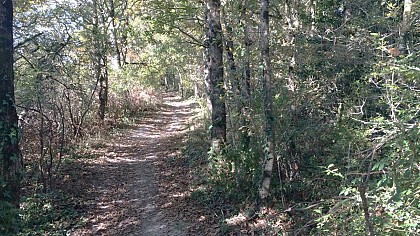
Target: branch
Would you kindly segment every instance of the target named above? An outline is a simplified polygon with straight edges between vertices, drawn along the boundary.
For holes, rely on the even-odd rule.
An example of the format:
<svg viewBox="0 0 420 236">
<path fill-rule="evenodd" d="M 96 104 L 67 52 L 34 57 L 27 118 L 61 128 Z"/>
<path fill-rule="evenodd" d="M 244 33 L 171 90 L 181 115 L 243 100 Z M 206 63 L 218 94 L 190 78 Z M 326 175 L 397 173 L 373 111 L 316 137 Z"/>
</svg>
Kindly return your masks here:
<svg viewBox="0 0 420 236">
<path fill-rule="evenodd" d="M 145 62 L 131 62 L 125 61 L 124 64 L 127 65 L 138 65 L 147 66 L 149 65 Z"/>
<path fill-rule="evenodd" d="M 44 117 L 46 119 L 47 119 L 48 122 L 51 122 L 51 119 L 40 110 L 34 108 L 23 106 L 24 105 L 15 104 L 16 107 L 29 111 L 32 111 L 37 113 Z"/>
<path fill-rule="evenodd" d="M 177 29 L 183 34 L 189 38 L 193 40 L 193 42 L 188 42 L 193 44 L 195 45 L 202 46 L 200 47 L 205 47 L 205 45 L 199 40 L 192 35 L 182 29 L 178 26 L 173 26 Z"/>
<path fill-rule="evenodd" d="M 206 47 L 204 44 L 191 41 L 185 41 L 185 43 L 187 43 L 201 47 L 207 48 Z"/>
<path fill-rule="evenodd" d="M 43 32 L 39 32 L 41 33 L 38 33 L 26 39 L 19 43 L 15 46 L 14 47 L 13 49 L 15 50 L 21 47 L 27 43 L 33 40 L 42 35 L 43 35 Z"/>
<path fill-rule="evenodd" d="M 409 69 L 414 70 L 418 72 L 420 72 L 420 68 L 408 66 L 405 66 Z"/>
</svg>

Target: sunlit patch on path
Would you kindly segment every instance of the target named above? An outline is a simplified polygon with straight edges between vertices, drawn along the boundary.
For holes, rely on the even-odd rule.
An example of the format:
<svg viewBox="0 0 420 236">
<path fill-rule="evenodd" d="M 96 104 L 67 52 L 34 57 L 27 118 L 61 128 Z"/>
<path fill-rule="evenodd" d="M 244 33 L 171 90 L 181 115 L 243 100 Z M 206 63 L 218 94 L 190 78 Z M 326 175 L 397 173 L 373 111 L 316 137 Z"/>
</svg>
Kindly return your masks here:
<svg viewBox="0 0 420 236">
<path fill-rule="evenodd" d="M 182 221 L 170 218 L 166 211 L 157 204 L 159 193 L 158 173 L 156 165 L 172 154 L 178 152 L 179 144 L 182 137 L 190 128 L 188 125 L 194 115 L 193 111 L 196 104 L 192 101 L 183 101 L 177 96 L 166 96 L 163 103 L 158 112 L 148 114 L 135 127 L 115 136 L 112 140 L 108 140 L 103 146 L 95 150 L 99 157 L 88 161 L 84 165 L 87 170 L 83 180 L 88 187 L 83 194 L 86 201 L 87 210 L 84 216 L 84 226 L 73 231 L 71 235 L 143 235 L 152 236 L 156 235 L 179 236 L 186 235 L 188 224 Z"/>
</svg>

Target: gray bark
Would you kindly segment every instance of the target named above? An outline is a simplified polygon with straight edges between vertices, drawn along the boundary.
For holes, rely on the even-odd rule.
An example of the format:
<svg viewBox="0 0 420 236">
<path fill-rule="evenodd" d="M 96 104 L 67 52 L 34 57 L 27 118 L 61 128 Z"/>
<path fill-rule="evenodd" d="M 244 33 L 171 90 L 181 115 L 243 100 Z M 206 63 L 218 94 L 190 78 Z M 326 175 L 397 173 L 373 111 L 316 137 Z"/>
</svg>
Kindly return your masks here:
<svg viewBox="0 0 420 236">
<path fill-rule="evenodd" d="M 407 54 L 411 53 L 412 41 L 412 36 L 410 33 L 411 23 L 412 19 L 412 4 L 413 4 L 412 0 L 404 0 L 403 19 L 401 27 L 401 32 L 400 32 L 402 40 L 401 41 L 403 45 L 401 47 Z"/>
<path fill-rule="evenodd" d="M 100 28 L 100 24 L 105 22 L 104 15 L 102 15 L 102 22 L 100 22 L 99 13 L 99 9 L 98 0 L 93 0 L 93 29 L 94 55 L 94 59 L 95 69 L 94 76 L 97 84 L 99 82 L 99 90 L 98 99 L 99 101 L 98 116 L 100 120 L 104 120 L 106 111 L 108 96 L 108 73 L 107 73 L 106 42 L 104 42 Z"/>
<path fill-rule="evenodd" d="M 225 98 L 224 79 L 223 56 L 223 40 L 221 23 L 220 18 L 220 0 L 207 0 L 205 1 L 207 12 L 208 32 L 207 34 L 209 46 L 209 65 L 210 99 L 212 110 L 212 128 L 211 132 L 212 148 L 215 154 L 220 154 L 224 148 L 226 141 L 226 115 Z"/>
<path fill-rule="evenodd" d="M 241 106 L 242 128 L 242 146 L 244 151 L 248 151 L 250 144 L 250 130 L 249 126 L 250 120 L 251 95 L 250 70 L 250 46 L 251 42 L 249 38 L 249 31 L 247 10 L 248 6 L 248 0 L 243 0 L 242 4 L 241 15 L 241 24 L 243 28 L 244 38 L 243 37 L 244 49 L 244 53 L 242 64 L 243 68 L 241 69 L 243 70 L 241 78 Z"/>
<path fill-rule="evenodd" d="M 118 37 L 116 21 L 115 11 L 114 0 L 109 0 L 109 11 L 111 23 L 111 30 L 112 42 L 115 52 L 115 58 L 117 62 L 117 65 L 118 69 L 121 69 L 122 65 L 122 60 L 121 56 L 120 47 L 118 43 Z"/>
<path fill-rule="evenodd" d="M 262 79 L 264 98 L 265 124 L 265 152 L 264 169 L 263 176 L 262 185 L 259 192 L 261 201 L 263 201 L 268 197 L 270 189 L 270 184 L 272 176 L 274 160 L 274 132 L 273 125 L 274 121 L 272 107 L 272 98 L 271 85 L 272 87 L 271 74 L 272 74 L 271 69 L 269 49 L 269 38 L 270 34 L 269 29 L 269 0 L 261 0 L 260 30 L 260 50 L 263 64 Z"/>
</svg>

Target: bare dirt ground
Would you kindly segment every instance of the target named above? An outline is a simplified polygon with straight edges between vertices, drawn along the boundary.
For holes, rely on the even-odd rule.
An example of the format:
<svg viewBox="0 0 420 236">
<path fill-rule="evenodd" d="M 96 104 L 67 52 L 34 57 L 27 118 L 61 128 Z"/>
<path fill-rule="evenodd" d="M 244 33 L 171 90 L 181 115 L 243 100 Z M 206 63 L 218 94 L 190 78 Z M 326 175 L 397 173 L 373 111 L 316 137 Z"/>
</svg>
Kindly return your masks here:
<svg viewBox="0 0 420 236">
<path fill-rule="evenodd" d="M 80 165 L 78 171 L 80 179 L 70 180 L 81 184 L 74 191 L 78 198 L 83 199 L 83 223 L 71 232 L 71 236 L 88 235 L 107 235 L 126 236 L 130 235 L 161 236 L 182 236 L 191 234 L 191 224 L 185 217 L 182 212 L 176 212 L 172 206 L 176 205 L 180 201 L 185 201 L 188 190 L 185 183 L 174 181 L 170 183 L 163 183 L 162 179 L 178 178 L 179 172 L 171 171 L 166 171 L 162 163 L 176 161 L 176 156 L 180 154 L 180 149 L 182 145 L 182 138 L 189 129 L 189 124 L 194 114 L 194 108 L 197 104 L 191 101 L 182 101 L 179 97 L 169 94 L 165 96 L 163 105 L 159 107 L 158 111 L 149 113 L 136 125 L 112 136 L 112 140 L 107 140 L 93 147 L 94 158 L 85 160 Z M 81 188 L 83 192 L 78 192 Z"/>
</svg>

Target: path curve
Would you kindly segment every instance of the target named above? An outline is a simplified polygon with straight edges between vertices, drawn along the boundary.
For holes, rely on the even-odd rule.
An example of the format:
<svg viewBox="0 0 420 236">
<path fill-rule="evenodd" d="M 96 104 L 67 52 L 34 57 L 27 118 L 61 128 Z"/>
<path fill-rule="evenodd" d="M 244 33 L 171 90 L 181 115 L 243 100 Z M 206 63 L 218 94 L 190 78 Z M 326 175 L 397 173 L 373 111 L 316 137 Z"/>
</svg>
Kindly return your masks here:
<svg viewBox="0 0 420 236">
<path fill-rule="evenodd" d="M 75 236 L 83 235 L 148 236 L 180 236 L 187 235 L 188 223 L 171 217 L 168 210 L 159 206 L 159 180 L 157 168 L 158 163 L 177 152 L 181 146 L 182 137 L 188 130 L 188 125 L 194 114 L 194 108 L 196 104 L 192 101 L 184 101 L 174 95 L 168 94 L 164 97 L 163 104 L 157 112 L 150 112 L 132 129 L 114 136 L 112 140 L 95 148 L 95 153 L 101 157 L 84 162 L 83 169 L 83 179 L 78 180 L 84 182 L 84 195 L 86 210 L 84 217 L 84 226 L 73 231 L 70 235 Z"/>
</svg>

